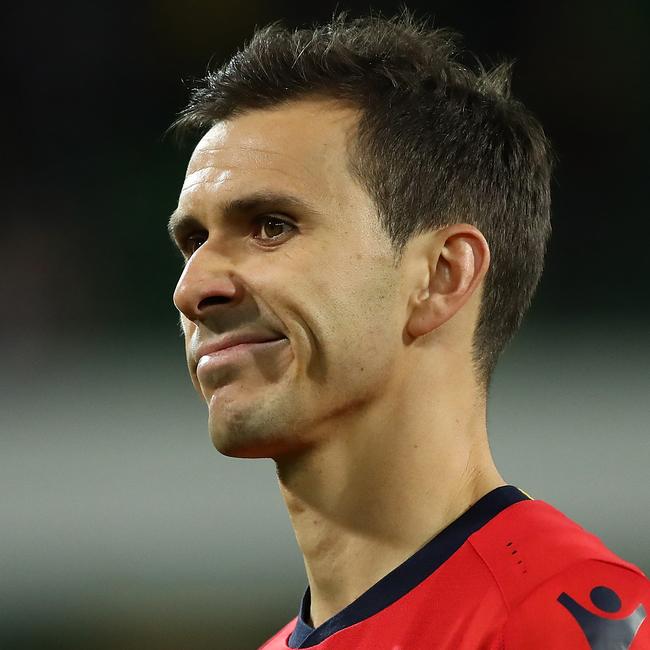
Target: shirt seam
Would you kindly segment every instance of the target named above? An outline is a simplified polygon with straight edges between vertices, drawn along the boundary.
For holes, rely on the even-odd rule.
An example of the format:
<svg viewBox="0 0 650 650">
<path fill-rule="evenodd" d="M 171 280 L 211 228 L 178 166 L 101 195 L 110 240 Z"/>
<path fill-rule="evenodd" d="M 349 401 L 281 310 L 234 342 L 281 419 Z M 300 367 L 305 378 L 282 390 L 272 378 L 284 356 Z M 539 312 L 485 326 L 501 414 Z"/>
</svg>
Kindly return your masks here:
<svg viewBox="0 0 650 650">
<path fill-rule="evenodd" d="M 511 611 L 504 593 L 499 580 L 486 560 L 485 560 L 480 552 L 473 543 L 471 536 L 468 540 L 472 549 L 483 565 L 487 570 L 496 586 L 507 614 L 508 617 Z"/>
</svg>

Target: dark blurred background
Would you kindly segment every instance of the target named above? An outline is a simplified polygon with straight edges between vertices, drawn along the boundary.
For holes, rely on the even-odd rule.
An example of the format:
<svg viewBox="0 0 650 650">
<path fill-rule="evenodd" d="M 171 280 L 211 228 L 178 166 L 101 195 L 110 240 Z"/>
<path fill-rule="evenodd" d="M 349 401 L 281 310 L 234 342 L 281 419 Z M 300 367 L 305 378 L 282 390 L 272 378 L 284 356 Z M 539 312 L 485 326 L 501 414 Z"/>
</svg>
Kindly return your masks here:
<svg viewBox="0 0 650 650">
<path fill-rule="evenodd" d="M 272 462 L 225 459 L 214 451 L 206 433 L 204 409 L 187 380 L 171 293 L 181 266 L 166 236 L 166 219 L 174 208 L 190 150 L 180 150 L 163 133 L 185 102 L 193 79 L 224 60 L 260 26 L 281 18 L 292 27 L 329 18 L 334 10 L 397 12 L 399 2 L 294 4 L 284 1 L 108 3 L 71 1 L 66 3 L 15 3 L 3 9 L 3 101 L 2 192 L 0 364 L 0 648 L 197 649 L 252 650 L 296 613 L 305 582 L 302 562 L 277 490 Z M 506 479 L 565 511 L 627 559 L 650 571 L 648 398 L 650 383 L 647 198 L 648 194 L 650 3 L 643 0 L 409 2 L 417 14 L 463 33 L 465 46 L 487 64 L 515 58 L 513 90 L 543 122 L 559 157 L 554 186 L 554 232 L 543 282 L 521 334 L 507 350 L 494 382 L 489 415 L 494 454 Z"/>
</svg>

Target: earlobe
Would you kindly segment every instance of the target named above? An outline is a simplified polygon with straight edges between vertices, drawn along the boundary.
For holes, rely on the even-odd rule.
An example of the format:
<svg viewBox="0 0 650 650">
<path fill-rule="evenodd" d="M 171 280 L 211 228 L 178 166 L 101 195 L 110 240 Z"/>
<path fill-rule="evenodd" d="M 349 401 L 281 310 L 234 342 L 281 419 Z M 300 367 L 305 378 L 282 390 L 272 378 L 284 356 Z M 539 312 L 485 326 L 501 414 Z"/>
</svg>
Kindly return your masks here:
<svg viewBox="0 0 650 650">
<path fill-rule="evenodd" d="M 489 266 L 489 247 L 483 235 L 475 227 L 468 224 L 455 224 L 437 232 L 434 249 L 429 251 L 429 279 L 428 286 L 418 292 L 407 328 L 408 333 L 415 338 L 437 329 L 457 314 L 477 290 Z"/>
</svg>

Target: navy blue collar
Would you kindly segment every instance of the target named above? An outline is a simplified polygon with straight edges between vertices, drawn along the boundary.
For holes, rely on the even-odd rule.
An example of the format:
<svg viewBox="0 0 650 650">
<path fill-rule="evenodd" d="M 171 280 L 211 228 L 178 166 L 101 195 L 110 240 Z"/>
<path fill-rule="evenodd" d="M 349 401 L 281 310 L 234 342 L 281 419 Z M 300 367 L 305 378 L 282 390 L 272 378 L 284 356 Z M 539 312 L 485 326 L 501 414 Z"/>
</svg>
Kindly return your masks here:
<svg viewBox="0 0 650 650">
<path fill-rule="evenodd" d="M 507 507 L 521 501 L 530 498 L 514 486 L 508 485 L 496 488 L 485 495 L 414 554 L 379 581 L 341 611 L 315 629 L 308 624 L 310 608 L 310 591 L 308 586 L 302 599 L 296 626 L 288 641 L 289 648 L 307 648 L 317 645 L 336 632 L 359 622 L 375 614 L 392 604 L 422 582 L 445 562 L 464 544 L 468 537 L 477 531 Z"/>
</svg>

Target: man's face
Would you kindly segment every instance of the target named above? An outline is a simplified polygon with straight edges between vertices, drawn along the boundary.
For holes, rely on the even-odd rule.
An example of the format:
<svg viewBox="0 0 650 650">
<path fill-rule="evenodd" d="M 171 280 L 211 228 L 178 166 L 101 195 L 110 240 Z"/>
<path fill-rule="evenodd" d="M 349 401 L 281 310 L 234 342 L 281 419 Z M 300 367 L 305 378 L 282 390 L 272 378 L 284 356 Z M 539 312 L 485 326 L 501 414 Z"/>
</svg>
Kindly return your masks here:
<svg viewBox="0 0 650 650">
<path fill-rule="evenodd" d="M 226 455 L 276 458 L 296 451 L 337 430 L 336 421 L 389 393 L 400 351 L 405 312 L 389 239 L 379 228 L 374 204 L 348 170 L 346 148 L 356 123 L 356 113 L 331 101 L 298 101 L 268 110 L 256 110 L 214 126 L 201 140 L 191 158 L 177 208 L 171 222 L 187 260 L 174 294 L 174 301 L 181 314 L 189 369 L 194 385 L 208 404 L 210 433 L 215 447 Z M 274 343 L 240 348 L 236 356 L 201 355 L 217 338 L 242 332 L 259 334 L 268 339 L 286 337 Z"/>
</svg>

